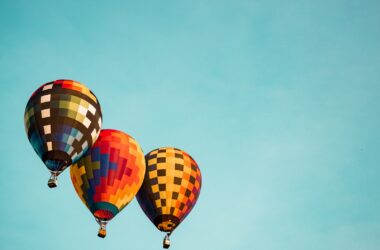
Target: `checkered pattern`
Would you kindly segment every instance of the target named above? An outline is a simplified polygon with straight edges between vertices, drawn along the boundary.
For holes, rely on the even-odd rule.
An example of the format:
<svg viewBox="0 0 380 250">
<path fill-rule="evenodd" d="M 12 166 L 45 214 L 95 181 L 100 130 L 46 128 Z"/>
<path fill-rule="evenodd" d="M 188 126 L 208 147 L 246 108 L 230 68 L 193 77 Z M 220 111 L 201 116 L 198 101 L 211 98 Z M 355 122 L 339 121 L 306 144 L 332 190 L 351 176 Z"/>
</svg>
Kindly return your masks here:
<svg viewBox="0 0 380 250">
<path fill-rule="evenodd" d="M 59 172 L 72 163 L 77 161 L 96 140 L 100 131 L 102 121 L 102 117 L 100 105 L 94 94 L 85 86 L 77 82 L 70 80 L 57 80 L 45 84 L 36 90 L 30 98 L 27 104 L 24 117 L 26 132 L 31 143 L 36 152 L 50 170 Z"/>
<path fill-rule="evenodd" d="M 70 167 L 71 180 L 78 195 L 83 202 L 90 210 L 97 219 L 109 221 L 130 202 L 136 194 L 143 182 L 145 171 L 145 162 L 143 153 L 137 142 L 130 136 L 120 131 L 106 129 L 108 130 L 101 130 L 99 137 L 96 142 L 81 159 Z"/>
<path fill-rule="evenodd" d="M 189 213 L 197 201 L 201 187 L 201 173 L 196 162 L 185 152 L 179 149 L 173 148 L 159 148 L 148 153 L 145 157 L 147 170 L 145 176 L 144 182 L 136 197 L 140 205 L 147 216 L 155 225 L 160 231 L 170 232 L 174 230 L 178 225 Z"/>
</svg>

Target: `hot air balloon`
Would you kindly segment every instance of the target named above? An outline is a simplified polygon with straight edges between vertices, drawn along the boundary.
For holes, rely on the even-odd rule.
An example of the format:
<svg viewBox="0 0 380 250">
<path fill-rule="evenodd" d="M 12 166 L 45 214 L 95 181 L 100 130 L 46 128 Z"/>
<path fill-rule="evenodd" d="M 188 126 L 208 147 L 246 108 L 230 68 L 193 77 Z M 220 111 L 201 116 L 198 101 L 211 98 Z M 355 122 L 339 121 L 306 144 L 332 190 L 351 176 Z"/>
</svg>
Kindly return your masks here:
<svg viewBox="0 0 380 250">
<path fill-rule="evenodd" d="M 145 164 L 144 155 L 138 143 L 132 137 L 120 131 L 107 129 L 101 131 L 99 137 L 95 143 L 81 159 L 70 167 L 70 171 L 71 179 L 74 187 L 79 197 L 91 212 L 100 226 L 98 236 L 104 238 L 106 235 L 106 225 L 112 219 L 132 200 L 141 186 L 144 178 L 145 170 Z"/>
<path fill-rule="evenodd" d="M 102 115 L 100 105 L 96 97 L 87 87 L 80 83 L 72 80 L 58 80 L 46 83 L 37 89 L 30 98 L 26 106 L 24 117 L 24 123 L 28 138 L 35 151 L 52 174 L 48 182 L 50 188 L 57 186 L 57 176 L 66 168 L 77 161 L 93 144 L 97 138 L 102 124 Z"/>
<path fill-rule="evenodd" d="M 194 206 L 200 193 L 201 185 L 201 173 L 197 164 L 190 155 L 180 149 L 168 147 L 152 150 L 145 156 L 146 164 L 146 171 L 143 184 L 136 197 L 139 204 L 146 215 L 159 230 L 167 233 L 162 244 L 164 248 L 169 248 L 170 244 L 169 236 L 173 231 L 185 218 L 190 212 Z"/>
</svg>

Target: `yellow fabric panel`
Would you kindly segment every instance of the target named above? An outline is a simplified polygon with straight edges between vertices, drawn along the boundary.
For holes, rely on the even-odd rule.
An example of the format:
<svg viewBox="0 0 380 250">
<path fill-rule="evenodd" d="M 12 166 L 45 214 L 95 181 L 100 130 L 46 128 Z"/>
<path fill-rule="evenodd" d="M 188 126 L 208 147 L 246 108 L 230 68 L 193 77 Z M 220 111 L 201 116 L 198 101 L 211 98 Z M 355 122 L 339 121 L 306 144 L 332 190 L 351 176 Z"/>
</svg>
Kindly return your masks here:
<svg viewBox="0 0 380 250">
<path fill-rule="evenodd" d="M 83 162 L 84 167 L 85 165 L 87 179 L 89 180 L 94 178 L 92 171 L 92 167 L 91 156 L 87 156 L 83 158 L 82 157 L 81 163 Z"/>
<path fill-rule="evenodd" d="M 78 104 L 74 102 L 70 102 L 69 104 L 69 108 L 70 110 L 74 110 L 77 111 L 79 107 L 79 105 Z"/>
<path fill-rule="evenodd" d="M 73 85 L 76 87 L 80 88 L 82 93 L 86 95 L 92 99 L 93 101 L 97 102 L 97 99 L 96 98 L 91 92 L 88 88 L 81 84 L 77 82 L 73 81 Z"/>
<path fill-rule="evenodd" d="M 157 159 L 150 159 L 148 162 L 149 165 L 152 165 L 157 163 Z"/>
<path fill-rule="evenodd" d="M 157 185 L 152 185 L 152 191 L 155 193 L 159 192 L 158 185 L 156 184 Z"/>
<path fill-rule="evenodd" d="M 152 178 L 157 177 L 157 172 L 149 172 L 149 178 Z"/>
<path fill-rule="evenodd" d="M 87 205 L 84 198 L 84 194 L 81 188 L 80 188 L 83 184 L 83 182 L 81 176 L 85 173 L 85 169 L 84 166 L 74 166 L 70 168 L 70 174 L 75 177 L 76 182 L 74 187 L 76 190 L 82 202 L 86 205 Z"/>
</svg>

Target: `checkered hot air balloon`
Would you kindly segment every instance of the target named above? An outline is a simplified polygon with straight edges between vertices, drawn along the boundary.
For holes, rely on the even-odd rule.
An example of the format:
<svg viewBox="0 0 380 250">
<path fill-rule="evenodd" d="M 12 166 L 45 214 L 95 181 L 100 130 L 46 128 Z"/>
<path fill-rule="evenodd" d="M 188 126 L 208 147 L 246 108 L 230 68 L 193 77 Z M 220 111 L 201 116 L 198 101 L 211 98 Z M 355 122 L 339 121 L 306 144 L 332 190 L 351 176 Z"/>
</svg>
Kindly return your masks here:
<svg viewBox="0 0 380 250">
<path fill-rule="evenodd" d="M 200 193 L 202 180 L 200 170 L 197 164 L 191 156 L 185 152 L 176 148 L 166 147 L 153 150 L 145 156 L 146 164 L 146 171 L 143 184 L 136 197 L 140 206 L 146 215 L 159 230 L 167 233 L 164 239 L 163 247 L 167 249 L 170 245 L 169 237 L 172 232 L 185 218 L 190 212 L 194 206 Z"/>
<path fill-rule="evenodd" d="M 102 124 L 102 115 L 100 105 L 96 97 L 87 87 L 80 83 L 72 80 L 58 80 L 46 83 L 37 89 L 30 98 L 26 106 L 24 118 L 25 127 L 29 140 L 35 151 L 52 174 L 47 185 L 52 188 L 57 186 L 57 176 L 66 168 L 77 161 L 93 144 L 97 138 Z"/>
<path fill-rule="evenodd" d="M 70 171 L 71 179 L 74 187 L 79 197 L 91 212 L 100 226 L 98 236 L 104 238 L 106 235 L 106 224 L 132 200 L 141 186 L 144 178 L 145 170 L 145 164 L 144 155 L 138 143 L 132 137 L 120 131 L 107 129 L 101 131 L 99 137 L 96 142 L 80 160 L 71 166 Z"/>
</svg>

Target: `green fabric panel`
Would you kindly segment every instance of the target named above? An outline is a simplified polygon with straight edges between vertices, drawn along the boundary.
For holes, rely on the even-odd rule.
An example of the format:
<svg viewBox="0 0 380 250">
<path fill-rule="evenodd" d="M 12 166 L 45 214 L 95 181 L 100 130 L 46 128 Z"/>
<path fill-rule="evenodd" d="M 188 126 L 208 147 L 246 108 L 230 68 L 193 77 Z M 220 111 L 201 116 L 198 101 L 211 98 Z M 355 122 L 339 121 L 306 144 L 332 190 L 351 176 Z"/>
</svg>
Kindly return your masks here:
<svg viewBox="0 0 380 250">
<path fill-rule="evenodd" d="M 93 213 L 98 210 L 107 210 L 111 212 L 114 216 L 119 212 L 119 209 L 117 207 L 110 203 L 106 202 L 97 202 L 99 203 L 95 203 L 91 206 L 90 211 Z"/>
</svg>

